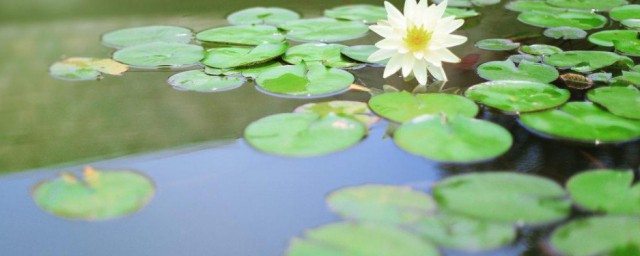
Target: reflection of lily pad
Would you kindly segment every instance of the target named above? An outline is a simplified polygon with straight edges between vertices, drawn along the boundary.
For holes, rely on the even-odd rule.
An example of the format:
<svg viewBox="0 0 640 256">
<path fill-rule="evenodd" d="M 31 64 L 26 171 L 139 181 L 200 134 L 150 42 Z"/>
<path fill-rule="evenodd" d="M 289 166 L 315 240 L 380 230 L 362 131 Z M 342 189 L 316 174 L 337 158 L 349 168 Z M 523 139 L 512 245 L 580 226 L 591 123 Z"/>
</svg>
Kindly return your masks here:
<svg viewBox="0 0 640 256">
<path fill-rule="evenodd" d="M 106 33 L 102 37 L 102 43 L 107 46 L 117 48 L 121 48 L 134 45 L 151 43 L 155 42 L 176 43 L 188 43 L 193 39 L 193 34 L 191 30 L 186 28 L 173 26 L 147 26 L 145 27 L 139 27 L 122 29 Z"/>
<path fill-rule="evenodd" d="M 158 68 L 181 68 L 196 65 L 204 56 L 204 51 L 202 47 L 195 45 L 176 43 L 158 43 L 145 44 L 130 46 L 116 51 L 113 55 L 113 59 L 137 68 L 151 69 Z"/>
<path fill-rule="evenodd" d="M 555 46 L 540 44 L 535 44 L 533 45 L 524 45 L 520 47 L 520 52 L 527 54 L 539 56 L 546 56 L 556 54 L 562 52 L 563 52 L 563 50 Z"/>
<path fill-rule="evenodd" d="M 557 250 L 567 255 L 580 256 L 603 255 L 614 255 L 627 256 L 640 254 L 640 218 L 634 217 L 610 216 L 584 218 L 572 221 L 554 231 L 551 237 L 551 245 Z"/>
<path fill-rule="evenodd" d="M 263 44 L 259 45 L 254 48 L 242 47 L 225 47 L 209 49 L 206 54 L 206 56 L 202 61 L 202 63 L 210 67 L 224 69 L 254 65 L 266 62 L 276 58 L 285 53 L 289 45 L 288 43 L 279 43 L 277 44 Z"/>
<path fill-rule="evenodd" d="M 467 216 L 486 220 L 524 224 L 537 224 L 546 223 L 563 219 L 570 213 L 570 202 L 564 198 L 565 192 L 561 186 L 548 179 L 531 175 L 503 172 L 495 172 L 493 173 L 477 173 L 455 176 L 446 179 L 436 184 L 433 190 L 433 196 L 441 207 Z"/>
<path fill-rule="evenodd" d="M 474 117 L 479 111 L 478 106 L 473 102 L 459 95 L 440 93 L 416 94 L 414 95 L 408 92 L 404 91 L 402 92 L 386 93 L 370 98 L 369 105 L 374 112 L 383 117 L 393 121 L 401 123 L 409 121 L 416 117 L 427 114 L 439 114 L 443 113 L 449 116 L 461 115 L 468 117 Z"/>
<path fill-rule="evenodd" d="M 208 67 L 205 67 L 204 72 L 210 75 L 238 76 L 243 76 L 249 78 L 255 79 L 259 75 L 264 72 L 272 68 L 282 66 L 281 62 L 274 61 L 265 63 L 259 64 L 246 67 L 242 67 L 225 69 L 220 69 Z"/>
<path fill-rule="evenodd" d="M 172 76 L 168 79 L 168 83 L 178 90 L 204 92 L 216 92 L 234 89 L 244 84 L 245 78 L 241 77 L 227 76 L 212 76 L 207 74 L 200 70 L 192 70 L 179 73 Z"/>
<path fill-rule="evenodd" d="M 620 62 L 628 66 L 633 65 L 633 61 L 628 58 L 611 52 L 595 51 L 567 51 L 564 52 L 544 57 L 544 62 L 559 68 L 570 68 L 575 71 L 582 72 L 589 72 L 611 66 L 619 62 Z"/>
<path fill-rule="evenodd" d="M 591 9 L 600 10 L 608 10 L 620 6 L 628 4 L 627 0 L 545 0 L 548 4 L 559 7 L 572 9 L 576 9 L 593 10 Z"/>
<path fill-rule="evenodd" d="M 640 119 L 640 91 L 634 87 L 603 87 L 590 90 L 587 96 L 590 101 L 597 103 L 605 108 L 610 112 L 616 115 L 623 117 L 635 119 Z"/>
<path fill-rule="evenodd" d="M 74 175 L 64 174 L 59 178 L 41 183 L 34 188 L 33 197 L 36 203 L 45 210 L 63 218 L 86 220 L 102 220 L 122 217 L 137 211 L 146 205 L 155 193 L 154 184 L 144 175 L 129 171 L 109 171 L 99 172 L 89 167 L 84 170 L 83 180 L 78 180 Z"/>
<path fill-rule="evenodd" d="M 359 5 L 350 5 L 342 6 L 327 10 L 325 10 L 324 15 L 328 17 L 337 19 L 346 20 L 357 21 L 367 23 L 375 23 L 379 20 L 383 20 L 387 18 L 387 14 L 384 7 L 364 4 Z"/>
<path fill-rule="evenodd" d="M 343 68 L 351 67 L 359 65 L 358 63 L 352 62 L 342 56 L 341 50 L 346 48 L 346 46 L 338 44 L 301 44 L 290 48 L 283 57 L 283 60 L 292 64 L 299 64 L 306 61 L 307 63 L 317 61 L 328 67 Z"/>
<path fill-rule="evenodd" d="M 630 19 L 640 19 L 640 5 L 634 4 L 630 5 L 627 5 L 616 7 L 610 10 L 609 16 L 614 20 L 619 21 Z"/>
<path fill-rule="evenodd" d="M 494 61 L 485 63 L 479 66 L 477 70 L 480 77 L 489 80 L 509 80 L 536 81 L 544 83 L 549 83 L 556 80 L 559 75 L 558 71 L 553 67 L 544 64 L 528 62 L 529 61 L 523 61 L 516 67 L 512 61 L 506 60 L 508 61 Z"/>
<path fill-rule="evenodd" d="M 300 97 L 321 97 L 347 90 L 354 80 L 353 75 L 346 71 L 333 68 L 328 68 L 317 62 L 312 62 L 307 65 L 301 64 L 297 65 L 283 66 L 270 69 L 262 73 L 255 79 L 258 86 L 267 92 L 273 93 L 277 95 Z"/>
<path fill-rule="evenodd" d="M 405 123 L 394 132 L 394 141 L 401 148 L 411 153 L 438 161 L 451 162 L 474 162 L 487 160 L 500 156 L 510 148 L 512 143 L 512 138 L 509 132 L 499 125 L 486 121 L 460 116 L 448 117 L 444 115 L 426 115 Z"/>
<path fill-rule="evenodd" d="M 323 116 L 333 114 L 343 117 L 352 118 L 361 122 L 367 126 L 371 126 L 379 121 L 381 119 L 372 113 L 369 109 L 366 103 L 353 101 L 327 101 L 329 102 L 311 103 L 305 104 L 298 107 L 294 110 L 294 113 L 314 113 Z"/>
<path fill-rule="evenodd" d="M 567 90 L 558 88 L 552 85 L 538 82 L 522 81 L 489 81 L 491 82 L 482 83 L 471 87 L 465 92 L 465 96 L 488 106 L 508 112 L 516 112 L 518 113 L 536 111 L 555 107 L 564 104 L 569 98 L 571 93 Z"/>
<path fill-rule="evenodd" d="M 565 12 L 561 13 L 549 12 L 525 12 L 518 15 L 518 20 L 526 24 L 534 26 L 547 28 L 558 27 L 573 27 L 585 30 L 597 29 L 603 27 L 607 21 L 606 17 L 597 14 L 585 12 Z"/>
<path fill-rule="evenodd" d="M 238 26 L 233 26 L 214 28 L 200 32 L 195 37 L 200 41 L 223 44 L 242 45 L 258 45 L 266 43 L 279 43 L 285 40 L 285 36 L 275 27 L 266 25 L 242 25 Z"/>
<path fill-rule="evenodd" d="M 359 142 L 365 135 L 367 131 L 366 127 L 358 121 L 333 115 L 322 116 L 310 113 L 285 113 L 268 116 L 252 123 L 245 129 L 244 136 L 248 143 L 257 149 L 267 153 L 278 155 L 296 157 L 305 157 L 322 155 L 331 153 L 345 149 Z"/>
<path fill-rule="evenodd" d="M 479 41 L 475 44 L 477 48 L 485 50 L 500 51 L 507 51 L 516 49 L 521 45 L 508 39 L 484 39 Z"/>
<path fill-rule="evenodd" d="M 380 49 L 373 45 L 357 45 L 355 46 L 351 46 L 341 49 L 341 53 L 346 56 L 357 61 L 367 63 L 378 64 L 385 65 L 388 61 L 388 59 L 377 62 L 372 62 L 368 61 L 369 56 L 371 56 L 376 50 Z"/>
<path fill-rule="evenodd" d="M 347 21 L 337 20 L 330 18 L 316 18 L 314 19 L 304 19 L 287 22 L 281 25 L 280 28 L 286 30 L 288 38 L 292 40 L 306 42 L 336 42 L 359 38 L 365 36 L 368 31 L 368 27 L 361 22 L 355 21 Z"/>
<path fill-rule="evenodd" d="M 573 27 L 552 27 L 554 28 L 549 28 L 544 31 L 543 34 L 547 37 L 556 39 L 571 40 L 582 39 L 586 37 L 588 33 L 585 31 L 581 29 Z"/>
<path fill-rule="evenodd" d="M 277 25 L 291 20 L 295 20 L 300 18 L 299 14 L 293 11 L 287 9 L 275 7 L 254 7 L 237 11 L 231 14 L 227 18 L 228 22 L 234 25 L 252 25 L 256 24 Z"/>
<path fill-rule="evenodd" d="M 68 58 L 55 63 L 49 68 L 49 72 L 53 77 L 64 80 L 77 81 L 95 80 L 102 78 L 101 73 L 104 73 L 114 75 L 119 75 L 128 70 L 128 66 L 109 59 L 102 59 L 78 57 L 71 57 L 73 58 Z"/>
<path fill-rule="evenodd" d="M 529 113 L 521 115 L 521 123 L 530 129 L 546 135 L 560 138 L 593 143 L 614 143 L 632 140 L 640 138 L 640 121 L 632 120 L 616 116 L 588 102 L 570 102 L 561 107 L 560 109 L 534 113 Z"/>
<path fill-rule="evenodd" d="M 610 214 L 617 214 L 640 215 L 640 185 L 633 185 L 634 176 L 633 172 L 617 170 L 602 170 L 596 171 L 583 172 L 571 178 L 567 184 L 567 188 L 573 200 L 579 205 L 589 210 L 597 212 L 604 212 Z"/>
</svg>

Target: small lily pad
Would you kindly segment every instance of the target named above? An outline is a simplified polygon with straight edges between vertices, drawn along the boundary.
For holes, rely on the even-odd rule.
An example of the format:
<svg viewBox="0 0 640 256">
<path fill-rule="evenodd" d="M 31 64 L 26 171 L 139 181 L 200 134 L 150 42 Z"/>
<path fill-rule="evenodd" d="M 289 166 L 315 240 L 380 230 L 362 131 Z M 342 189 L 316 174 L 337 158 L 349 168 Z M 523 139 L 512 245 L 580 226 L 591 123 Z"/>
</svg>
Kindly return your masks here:
<svg viewBox="0 0 640 256">
<path fill-rule="evenodd" d="M 573 27 L 585 30 L 597 29 L 603 27 L 607 22 L 607 18 L 601 15 L 587 12 L 564 12 L 560 13 L 552 12 L 525 12 L 518 15 L 518 20 L 526 24 L 534 26 L 546 28 L 561 27 Z"/>
<path fill-rule="evenodd" d="M 433 195 L 439 206 L 469 217 L 491 221 L 524 224 L 541 224 L 560 220 L 566 217 L 570 211 L 570 202 L 564 198 L 566 194 L 563 188 L 551 180 L 537 176 L 506 172 L 490 172 L 459 175 L 448 178 L 436 184 L 433 190 Z"/>
<path fill-rule="evenodd" d="M 276 44 L 263 44 L 259 45 L 254 48 L 244 47 L 225 47 L 209 49 L 206 54 L 204 60 L 203 58 L 202 63 L 210 67 L 224 69 L 239 67 L 250 66 L 270 61 L 284 54 L 288 50 L 289 43 L 278 43 Z"/>
<path fill-rule="evenodd" d="M 577 256 L 606 255 L 640 255 L 640 218 L 634 217 L 612 216 L 594 217 L 584 218 L 572 221 L 554 231 L 551 236 L 551 246 L 563 254 Z"/>
<path fill-rule="evenodd" d="M 627 0 L 605 0 L 607 1 L 599 0 L 546 0 L 547 3 L 554 6 L 565 8 L 573 9 L 596 10 L 609 10 L 613 8 L 628 4 Z"/>
<path fill-rule="evenodd" d="M 272 25 L 278 25 L 285 22 L 292 20 L 296 20 L 300 18 L 299 14 L 293 11 L 287 9 L 275 7 L 254 7 L 237 11 L 231 14 L 227 18 L 228 22 L 234 25 L 257 25 L 261 24 Z"/>
<path fill-rule="evenodd" d="M 369 127 L 378 122 L 380 118 L 372 113 L 369 109 L 366 103 L 353 101 L 327 101 L 329 102 L 312 103 L 308 103 L 295 108 L 294 113 L 314 113 L 323 116 L 332 114 L 357 120 Z"/>
<path fill-rule="evenodd" d="M 82 57 L 72 57 L 60 61 L 53 64 L 49 69 L 50 74 L 54 77 L 59 79 L 71 81 L 79 81 L 96 80 L 101 78 L 103 73 L 113 75 L 120 75 L 128 70 L 128 66 L 109 59 L 86 58 Z"/>
<path fill-rule="evenodd" d="M 542 59 L 537 56 L 535 56 L 527 54 L 515 54 L 517 55 L 513 55 L 509 56 L 508 60 L 513 62 L 515 63 L 519 63 L 525 61 L 533 63 L 539 63 L 541 60 Z"/>
<path fill-rule="evenodd" d="M 610 112 L 619 116 L 634 119 L 640 119 L 640 91 L 636 88 L 631 86 L 629 87 L 617 87 L 602 87 L 591 90 L 587 95 L 588 99 L 604 107 Z"/>
<path fill-rule="evenodd" d="M 208 92 L 216 92 L 234 89 L 245 83 L 246 79 L 242 77 L 228 76 L 212 76 L 205 73 L 201 70 L 192 70 L 179 73 L 168 78 L 168 83 L 178 90 L 185 91 Z"/>
<path fill-rule="evenodd" d="M 542 33 L 547 37 L 556 39 L 571 40 L 584 39 L 588 34 L 586 31 L 578 28 L 572 27 L 554 27 L 552 28 L 548 28 Z"/>
<path fill-rule="evenodd" d="M 609 83 L 612 78 L 612 74 L 611 73 L 603 72 L 599 72 L 597 73 L 593 73 L 588 75 L 587 78 L 594 82 Z"/>
<path fill-rule="evenodd" d="M 479 14 L 478 12 L 472 9 L 459 8 L 453 7 L 447 7 L 443 16 L 444 17 L 452 16 L 458 19 L 463 19 L 478 16 Z"/>
<path fill-rule="evenodd" d="M 538 56 L 547 56 L 563 52 L 563 50 L 555 46 L 540 44 L 536 44 L 532 45 L 524 45 L 520 47 L 520 51 L 521 53 L 533 55 Z"/>
<path fill-rule="evenodd" d="M 353 75 L 346 71 L 333 68 L 328 68 L 317 62 L 313 62 L 306 65 L 302 64 L 296 65 L 283 66 L 270 69 L 260 74 L 256 79 L 257 86 L 267 92 L 282 96 L 301 97 L 307 98 L 312 97 L 323 97 L 342 92 L 348 89 L 354 80 Z"/>
<path fill-rule="evenodd" d="M 487 121 L 470 118 L 458 115 L 451 117 L 443 115 L 426 115 L 414 119 L 401 125 L 394 133 L 394 141 L 401 148 L 411 153 L 438 161 L 462 163 L 488 160 L 504 154 L 512 146 L 512 138 L 510 133 L 501 126 Z"/>
<path fill-rule="evenodd" d="M 272 68 L 279 67 L 283 65 L 279 62 L 275 61 L 270 61 L 272 62 L 263 63 L 246 67 L 242 67 L 225 69 L 220 69 L 208 67 L 205 67 L 204 72 L 210 75 L 225 76 L 241 76 L 254 79 L 259 75 L 264 72 Z"/>
<path fill-rule="evenodd" d="M 634 4 L 630 5 L 619 6 L 614 8 L 610 10 L 609 15 L 611 19 L 617 21 L 621 21 L 629 19 L 640 19 L 640 5 Z"/>
<path fill-rule="evenodd" d="M 171 26 L 147 26 L 143 27 L 138 27 L 122 29 L 106 33 L 101 37 L 102 43 L 106 46 L 116 48 L 121 48 L 134 45 L 158 42 L 173 43 L 189 43 L 193 38 L 193 32 L 189 29 L 181 27 Z"/>
<path fill-rule="evenodd" d="M 327 17 L 333 18 L 341 20 L 346 20 L 357 21 L 367 23 L 375 23 L 379 20 L 385 20 L 387 17 L 387 13 L 384 7 L 372 5 L 364 4 L 358 5 L 349 5 L 337 7 L 333 8 L 334 9 L 325 10 L 324 15 Z"/>
<path fill-rule="evenodd" d="M 219 44 L 242 45 L 258 45 L 266 43 L 273 43 L 271 44 L 279 43 L 285 40 L 285 36 L 275 27 L 266 25 L 241 25 L 239 26 L 231 26 L 209 29 L 196 34 L 196 38 L 200 41 Z"/>
<path fill-rule="evenodd" d="M 470 1 L 472 0 L 449 0 L 448 2 L 448 6 L 451 7 L 472 7 L 473 5 L 474 4 Z M 443 0 L 433 0 L 433 2 L 439 4 L 443 2 Z"/>
<path fill-rule="evenodd" d="M 295 41 L 306 42 L 324 42 L 326 43 L 344 41 L 364 37 L 368 31 L 368 27 L 361 22 L 355 21 L 346 21 L 329 18 L 316 18 L 314 19 L 304 19 L 287 22 L 281 25 L 280 28 L 286 30 L 288 38 Z"/>
<path fill-rule="evenodd" d="M 546 63 L 561 68 L 565 68 L 584 73 L 593 71 L 611 66 L 615 64 L 622 63 L 622 65 L 629 66 L 633 65 L 633 61 L 627 57 L 621 56 L 615 53 L 599 51 L 567 51 L 549 56 L 545 56 L 543 60 Z"/>
<path fill-rule="evenodd" d="M 113 55 L 113 59 L 128 65 L 132 67 L 144 69 L 169 68 L 181 68 L 196 65 L 204 56 L 204 51 L 201 46 L 177 43 L 167 43 L 157 42 L 155 43 L 143 44 L 131 46 L 116 51 Z"/>
<path fill-rule="evenodd" d="M 623 71 L 621 76 L 618 76 L 612 79 L 611 80 L 611 84 L 614 86 L 626 86 L 633 85 L 637 87 L 640 86 L 640 70 L 637 71 L 639 72 L 630 71 L 632 72 Z"/>
<path fill-rule="evenodd" d="M 484 39 L 477 42 L 476 42 L 475 46 L 480 49 L 486 50 L 497 51 L 507 51 L 517 49 L 520 45 L 520 43 L 517 43 L 512 41 L 508 39 Z"/>
<path fill-rule="evenodd" d="M 538 82 L 545 83 L 549 83 L 555 81 L 559 75 L 558 71 L 553 67 L 544 64 L 528 62 L 529 61 L 522 61 L 517 67 L 512 61 L 506 60 L 508 61 L 494 61 L 485 63 L 479 66 L 477 70 L 480 77 L 489 80 L 517 80 Z"/>
<path fill-rule="evenodd" d="M 599 170 L 597 171 L 590 171 L 581 173 L 572 177 L 567 184 L 567 189 L 575 202 L 582 207 L 595 212 L 603 212 L 611 214 L 640 215 L 640 185 L 633 185 L 634 175 L 632 171 L 612 170 Z"/>
<path fill-rule="evenodd" d="M 373 45 L 357 45 L 355 46 L 350 46 L 342 49 L 341 52 L 344 55 L 354 60 L 365 63 L 384 65 L 388 62 L 388 59 L 377 62 L 372 62 L 368 61 L 369 56 L 371 56 L 376 50 L 380 49 Z"/>
<path fill-rule="evenodd" d="M 257 149 L 264 152 L 276 155 L 295 157 L 307 157 L 324 155 L 345 149 L 359 142 L 366 134 L 367 128 L 358 121 L 348 118 L 341 117 L 334 115 L 321 116 L 317 114 L 309 113 L 284 113 L 265 117 L 252 123 L 245 129 L 244 136 L 248 143 Z"/>
<path fill-rule="evenodd" d="M 310 62 L 319 62 L 328 67 L 342 68 L 353 67 L 359 65 L 358 63 L 352 62 L 342 56 L 341 51 L 347 47 L 339 44 L 321 44 L 301 44 L 290 48 L 283 57 L 283 60 L 292 64 L 299 64 L 303 62 L 309 63 Z"/>
<path fill-rule="evenodd" d="M 374 112 L 383 117 L 398 123 L 403 123 L 422 115 L 429 114 L 439 114 L 443 113 L 449 116 L 461 115 L 468 117 L 473 117 L 477 115 L 479 110 L 478 106 L 472 101 L 458 95 L 442 93 L 412 94 L 407 91 L 399 92 L 385 93 L 372 97 L 369 102 L 369 106 Z"/>
<path fill-rule="evenodd" d="M 55 179 L 43 182 L 35 186 L 33 190 L 33 198 L 38 206 L 44 210 L 60 217 L 78 220 L 103 220 L 121 217 L 131 214 L 143 208 L 151 199 L 155 192 L 155 187 L 151 180 L 144 175 L 131 171 L 98 171 L 89 167 L 84 170 L 82 181 L 74 175 L 66 173 Z"/>
<path fill-rule="evenodd" d="M 555 7 L 548 4 L 544 1 L 536 0 L 519 0 L 517 1 L 511 1 L 507 3 L 505 7 L 510 10 L 520 12 L 532 12 L 553 13 L 560 13 L 566 11 L 566 9 Z"/>
<path fill-rule="evenodd" d="M 495 5 L 500 3 L 502 1 L 500 0 L 471 0 L 471 1 L 474 5 L 482 7 L 483 6 Z"/>
<path fill-rule="evenodd" d="M 491 81 L 472 86 L 465 92 L 465 96 L 488 106 L 508 112 L 520 113 L 527 112 L 538 111 L 555 107 L 564 104 L 570 97 L 570 91 L 558 88 L 552 85 L 544 83 L 527 81 L 508 81 Z"/>
<path fill-rule="evenodd" d="M 612 114 L 588 102 L 571 102 L 566 104 L 559 109 L 533 113 L 529 113 L 521 115 L 521 123 L 526 127 L 536 132 L 552 137 L 597 144 L 604 143 L 618 143 L 633 140 L 640 138 L 640 121 L 623 118 Z"/>
</svg>

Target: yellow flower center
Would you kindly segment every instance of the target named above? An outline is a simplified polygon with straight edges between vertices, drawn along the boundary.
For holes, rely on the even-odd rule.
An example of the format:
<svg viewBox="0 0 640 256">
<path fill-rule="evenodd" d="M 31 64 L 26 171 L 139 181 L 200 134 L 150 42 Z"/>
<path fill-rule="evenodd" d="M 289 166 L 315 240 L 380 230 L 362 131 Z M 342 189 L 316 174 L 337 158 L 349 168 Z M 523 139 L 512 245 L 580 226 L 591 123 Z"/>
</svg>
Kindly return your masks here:
<svg viewBox="0 0 640 256">
<path fill-rule="evenodd" d="M 431 39 L 433 32 L 426 30 L 423 25 L 419 26 L 414 26 L 410 27 L 407 31 L 406 37 L 404 38 L 404 42 L 405 42 L 409 50 L 413 52 L 418 51 L 422 51 L 427 45 Z"/>
</svg>

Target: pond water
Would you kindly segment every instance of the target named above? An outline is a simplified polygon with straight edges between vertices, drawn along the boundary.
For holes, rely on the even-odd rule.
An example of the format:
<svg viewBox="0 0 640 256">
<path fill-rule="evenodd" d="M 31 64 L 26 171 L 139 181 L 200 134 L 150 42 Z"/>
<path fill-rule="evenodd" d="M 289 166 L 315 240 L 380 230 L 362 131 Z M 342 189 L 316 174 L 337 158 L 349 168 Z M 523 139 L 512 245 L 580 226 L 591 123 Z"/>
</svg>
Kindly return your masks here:
<svg viewBox="0 0 640 256">
<path fill-rule="evenodd" d="M 452 174 L 496 170 L 511 170 L 542 175 L 563 183 L 572 175 L 583 170 L 599 168 L 638 169 L 640 162 L 640 142 L 598 147 L 540 138 L 521 127 L 515 117 L 484 110 L 480 115 L 509 129 L 515 141 L 509 152 L 492 161 L 475 164 L 443 164 L 412 155 L 400 149 L 386 136 L 387 122 L 377 123 L 361 143 L 338 153 L 314 158 L 283 158 L 257 152 L 241 139 L 243 130 L 249 123 L 268 115 L 287 112 L 304 103 L 331 100 L 352 100 L 366 102 L 371 97 L 367 92 L 351 91 L 328 98 L 309 100 L 279 98 L 260 93 L 251 82 L 231 91 L 206 94 L 176 91 L 165 82 L 174 72 L 133 71 L 121 77 L 111 76 L 97 82 L 67 82 L 54 79 L 46 72 L 49 65 L 62 58 L 74 56 L 109 57 L 112 51 L 99 43 L 101 33 L 121 28 L 158 24 L 183 26 L 198 31 L 227 24 L 224 17 L 230 12 L 248 7 L 268 4 L 263 1 L 236 1 L 231 3 L 210 1 L 83 1 L 64 0 L 52 5 L 46 1 L 0 3 L 0 57 L 0 115 L 4 121 L 0 125 L 0 255 L 282 255 L 291 237 L 300 236 L 304 230 L 338 220 L 326 207 L 325 195 L 341 187 L 365 184 L 407 185 L 428 191 L 433 183 Z M 30 191 L 35 184 L 65 171 L 77 172 L 84 164 L 109 169 L 134 169 L 146 174 L 155 182 L 157 191 L 151 203 L 143 210 L 126 218 L 90 223 L 60 219 L 42 211 L 33 203 Z M 452 50 L 464 63 L 445 66 L 449 81 L 444 88 L 461 89 L 484 81 L 475 72 L 475 64 L 506 59 L 509 53 L 485 51 L 473 47 L 476 41 L 486 38 L 510 38 L 531 43 L 552 44 L 552 39 L 540 36 L 541 30 L 515 21 L 516 13 L 496 5 L 477 9 L 482 15 L 467 20 L 465 26 L 457 32 L 470 38 L 467 43 Z M 520 232 L 517 243 L 486 255 L 539 255 L 547 251 L 543 239 L 553 228 L 549 226 Z M 381 89 L 385 83 L 402 90 L 412 90 L 416 82 L 405 82 L 397 76 L 382 80 L 382 68 L 353 69 L 358 84 Z M 287 7 L 309 17 L 321 16 L 323 9 L 350 3 L 372 3 L 365 1 L 272 1 L 268 5 Z M 346 45 L 371 44 L 379 39 L 371 33 L 367 37 L 342 43 Z M 591 49 L 591 45 L 582 40 L 562 48 Z M 446 252 L 450 255 L 463 255 L 456 252 Z M 391 1 L 398 7 L 402 1 Z"/>
</svg>

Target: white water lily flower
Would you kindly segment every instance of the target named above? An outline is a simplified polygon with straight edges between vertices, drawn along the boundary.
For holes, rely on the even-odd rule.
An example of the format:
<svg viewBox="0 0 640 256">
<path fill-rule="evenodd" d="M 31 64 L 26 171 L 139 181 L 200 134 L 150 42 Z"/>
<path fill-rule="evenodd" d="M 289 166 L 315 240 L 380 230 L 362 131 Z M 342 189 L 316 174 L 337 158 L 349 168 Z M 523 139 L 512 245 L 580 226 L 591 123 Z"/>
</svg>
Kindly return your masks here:
<svg viewBox="0 0 640 256">
<path fill-rule="evenodd" d="M 428 72 L 438 80 L 448 80 L 442 66 L 442 62 L 456 63 L 461 60 L 446 48 L 462 44 L 467 41 L 467 37 L 450 34 L 463 25 L 464 21 L 451 16 L 443 18 L 447 4 L 447 0 L 443 1 L 438 5 L 427 6 L 427 0 L 422 0 L 418 3 L 413 0 L 405 0 L 404 15 L 389 2 L 384 2 L 387 13 L 387 20 L 382 20 L 368 28 L 385 38 L 375 44 L 379 49 L 367 59 L 372 62 L 390 59 L 384 71 L 384 78 L 388 77 L 401 69 L 403 77 L 408 77 L 412 72 L 421 85 L 427 84 Z"/>
</svg>

